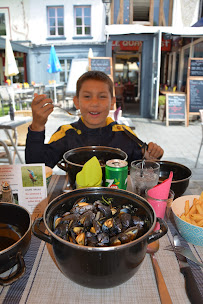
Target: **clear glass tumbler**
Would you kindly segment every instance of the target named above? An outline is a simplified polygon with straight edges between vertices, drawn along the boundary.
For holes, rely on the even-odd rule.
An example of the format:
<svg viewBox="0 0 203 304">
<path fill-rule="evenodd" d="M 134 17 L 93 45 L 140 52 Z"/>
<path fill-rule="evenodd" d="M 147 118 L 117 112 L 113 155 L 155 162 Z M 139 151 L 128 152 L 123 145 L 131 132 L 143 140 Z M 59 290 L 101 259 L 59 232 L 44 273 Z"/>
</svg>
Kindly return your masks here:
<svg viewBox="0 0 203 304">
<path fill-rule="evenodd" d="M 132 191 L 137 194 L 143 197 L 145 197 L 145 191 L 148 189 L 152 188 L 156 185 L 157 185 L 159 180 L 160 164 L 157 162 L 148 160 L 140 161 L 142 160 L 138 161 L 134 161 L 131 163 L 130 174 L 132 186 Z"/>
</svg>

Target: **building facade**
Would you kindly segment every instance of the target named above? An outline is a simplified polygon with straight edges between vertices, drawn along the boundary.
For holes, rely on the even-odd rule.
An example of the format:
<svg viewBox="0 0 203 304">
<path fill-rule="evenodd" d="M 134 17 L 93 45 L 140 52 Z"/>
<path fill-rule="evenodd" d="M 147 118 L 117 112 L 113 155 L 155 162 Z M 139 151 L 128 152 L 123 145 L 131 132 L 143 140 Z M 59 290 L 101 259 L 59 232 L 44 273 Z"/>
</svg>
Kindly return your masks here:
<svg viewBox="0 0 203 304">
<path fill-rule="evenodd" d="M 10 38 L 20 73 L 14 77 L 14 82 L 33 82 L 47 84 L 54 79 L 58 83 L 67 83 L 67 91 L 73 95 L 75 91 L 75 83 L 78 77 L 88 69 L 88 55 L 91 48 L 94 57 L 111 57 L 113 64 L 113 76 L 115 85 L 133 83 L 133 96 L 137 110 L 137 116 L 157 118 L 159 89 L 162 84 L 171 87 L 177 86 L 178 90 L 184 90 L 186 85 L 188 57 L 203 57 L 203 31 L 199 28 L 190 27 L 202 16 L 202 0 L 88 0 L 71 0 L 67 1 L 47 0 L 7 0 L 7 2 L 0 0 L 0 81 L 2 85 L 5 80 L 4 72 L 5 60 L 5 36 Z M 63 71 L 51 76 L 47 71 L 47 67 L 51 45 L 54 45 L 62 67 Z"/>
</svg>

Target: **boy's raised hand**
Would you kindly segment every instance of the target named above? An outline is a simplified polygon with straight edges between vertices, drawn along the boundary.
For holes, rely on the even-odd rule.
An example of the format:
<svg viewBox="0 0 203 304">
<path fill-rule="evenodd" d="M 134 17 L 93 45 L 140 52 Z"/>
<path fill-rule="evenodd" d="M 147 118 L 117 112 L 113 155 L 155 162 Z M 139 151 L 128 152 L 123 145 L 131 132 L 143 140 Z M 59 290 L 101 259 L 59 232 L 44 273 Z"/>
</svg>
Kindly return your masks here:
<svg viewBox="0 0 203 304">
<path fill-rule="evenodd" d="M 159 159 L 163 156 L 164 152 L 164 150 L 158 145 L 155 143 L 151 142 L 148 144 L 148 148 L 146 152 L 145 153 L 145 158 L 148 159 Z"/>
<path fill-rule="evenodd" d="M 52 112 L 54 107 L 52 99 L 48 98 L 47 97 L 45 94 L 40 95 L 36 94 L 34 94 L 34 98 L 31 105 L 32 111 L 33 119 L 32 123 L 30 127 L 32 131 L 42 131 L 45 129 L 45 125 L 47 121 L 48 117 L 51 113 Z"/>
</svg>

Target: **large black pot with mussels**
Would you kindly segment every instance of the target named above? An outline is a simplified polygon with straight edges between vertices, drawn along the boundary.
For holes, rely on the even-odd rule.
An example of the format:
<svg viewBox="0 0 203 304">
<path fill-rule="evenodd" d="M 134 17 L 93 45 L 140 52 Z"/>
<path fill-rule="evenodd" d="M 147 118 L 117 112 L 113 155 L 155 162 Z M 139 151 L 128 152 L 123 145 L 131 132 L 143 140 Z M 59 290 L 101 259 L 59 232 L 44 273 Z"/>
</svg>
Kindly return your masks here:
<svg viewBox="0 0 203 304">
<path fill-rule="evenodd" d="M 92 188 L 78 189 L 62 195 L 54 199 L 47 207 L 44 212 L 43 218 L 36 219 L 32 227 L 33 233 L 38 237 L 46 242 L 52 244 L 54 255 L 59 268 L 65 276 L 77 283 L 84 286 L 94 288 L 108 288 L 121 284 L 131 278 L 139 268 L 145 257 L 148 244 L 163 236 L 167 231 L 167 225 L 163 220 L 157 219 L 154 210 L 146 200 L 139 196 L 133 193 L 118 189 L 104 188 Z M 153 230 L 157 221 L 160 221 L 160 230 L 155 232 Z M 46 226 L 48 233 L 42 232 Z"/>
</svg>

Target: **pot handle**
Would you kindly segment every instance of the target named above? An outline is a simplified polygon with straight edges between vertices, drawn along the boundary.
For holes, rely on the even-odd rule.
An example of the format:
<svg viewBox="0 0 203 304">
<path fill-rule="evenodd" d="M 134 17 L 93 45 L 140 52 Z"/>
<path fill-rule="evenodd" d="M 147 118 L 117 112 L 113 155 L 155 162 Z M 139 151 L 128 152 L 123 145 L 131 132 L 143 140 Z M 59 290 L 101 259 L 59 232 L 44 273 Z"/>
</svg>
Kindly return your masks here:
<svg viewBox="0 0 203 304">
<path fill-rule="evenodd" d="M 65 161 L 63 159 L 61 160 L 57 163 L 57 166 L 61 169 L 66 172 L 67 170 L 66 166 L 61 164 L 65 164 Z"/>
<path fill-rule="evenodd" d="M 32 227 L 32 231 L 35 236 L 44 241 L 48 243 L 52 244 L 52 237 L 49 235 L 43 232 L 40 228 L 40 225 L 42 222 L 43 226 L 44 230 L 45 230 L 45 226 L 44 224 L 43 217 L 36 219 L 33 224 Z"/>
<path fill-rule="evenodd" d="M 148 236 L 148 241 L 147 239 L 148 244 L 149 244 L 157 240 L 163 236 L 167 233 L 168 229 L 167 223 L 162 219 L 160 218 L 156 218 L 156 221 L 159 222 L 160 226 L 160 229 L 156 231 L 155 231 L 151 234 Z"/>
<path fill-rule="evenodd" d="M 22 255 L 21 252 L 19 252 L 16 254 L 17 264 L 16 262 L 17 268 L 13 273 L 9 274 L 9 276 L 4 278 L 2 276 L 0 279 L 0 285 L 5 286 L 9 285 L 13 283 L 19 279 L 24 275 L 26 268 L 24 260 Z"/>
</svg>

